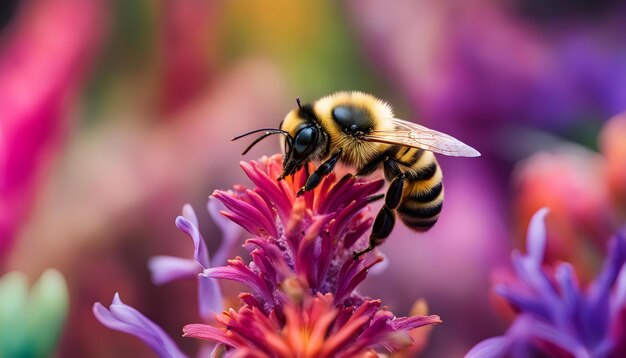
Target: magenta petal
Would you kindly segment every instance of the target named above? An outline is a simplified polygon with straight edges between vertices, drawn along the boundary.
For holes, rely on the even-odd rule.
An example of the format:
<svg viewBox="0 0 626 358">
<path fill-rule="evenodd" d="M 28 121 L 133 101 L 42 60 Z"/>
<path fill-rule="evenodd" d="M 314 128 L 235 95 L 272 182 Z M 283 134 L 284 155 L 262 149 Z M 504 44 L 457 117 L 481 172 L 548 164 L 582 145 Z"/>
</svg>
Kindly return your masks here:
<svg viewBox="0 0 626 358">
<path fill-rule="evenodd" d="M 161 357 L 188 357 L 182 353 L 170 337 L 158 326 L 134 308 L 123 303 L 119 297 L 117 292 L 108 310 L 98 302 L 93 305 L 93 312 L 97 319 L 104 325 L 111 329 L 127 333 L 138 337 L 152 349 Z"/>
<path fill-rule="evenodd" d="M 359 335 L 357 339 L 351 347 L 351 349 L 358 351 L 368 346 L 374 346 L 384 341 L 389 334 L 393 333 L 393 329 L 388 324 L 389 321 L 393 316 L 390 312 L 380 311 L 374 317 L 367 328 Z"/>
<path fill-rule="evenodd" d="M 149 259 L 148 266 L 151 272 L 152 282 L 157 285 L 159 285 L 183 278 L 197 277 L 198 273 L 202 272 L 203 268 L 197 261 L 189 259 L 185 259 L 177 257 L 167 256 L 156 256 Z"/>
<path fill-rule="evenodd" d="M 338 280 L 338 284 L 335 298 L 335 302 L 340 302 L 354 291 L 357 285 L 363 281 L 367 277 L 368 268 L 364 267 L 359 270 L 359 267 L 362 260 L 357 261 L 349 258 L 341 269 Z"/>
<path fill-rule="evenodd" d="M 225 335 L 225 331 L 208 325 L 202 324 L 188 324 L 183 327 L 183 336 L 188 337 L 197 338 L 225 344 L 232 347 L 236 347 L 238 345 L 231 340 Z"/>
<path fill-rule="evenodd" d="M 212 278 L 225 279 L 243 283 L 252 289 L 255 293 L 264 298 L 268 303 L 272 303 L 273 301 L 272 295 L 268 288 L 266 283 L 257 274 L 252 271 L 240 260 L 229 260 L 229 266 L 220 267 L 205 269 L 201 276 Z"/>
<path fill-rule="evenodd" d="M 430 315 L 428 316 L 416 316 L 397 318 L 390 322 L 391 327 L 395 330 L 399 330 L 408 331 L 423 326 L 442 322 L 438 315 Z"/>
<path fill-rule="evenodd" d="M 283 190 L 278 185 L 285 184 L 283 183 L 276 184 L 275 178 L 270 178 L 263 170 L 258 167 L 258 164 L 254 163 L 253 165 L 244 162 L 240 162 L 241 167 L 247 175 L 257 187 L 260 190 L 266 192 L 268 196 L 276 206 L 279 212 L 280 216 L 285 218 L 288 217 L 293 203 L 288 199 Z"/>
<path fill-rule="evenodd" d="M 226 193 L 219 191 L 217 191 L 212 195 L 218 199 L 242 221 L 244 221 L 248 224 L 245 226 L 251 226 L 255 228 L 250 231 L 247 227 L 243 227 L 254 234 L 257 234 L 259 229 L 262 230 L 261 234 L 263 233 L 268 234 L 274 237 L 278 235 L 273 221 L 264 216 L 256 207 L 244 201 L 236 199 Z"/>
</svg>

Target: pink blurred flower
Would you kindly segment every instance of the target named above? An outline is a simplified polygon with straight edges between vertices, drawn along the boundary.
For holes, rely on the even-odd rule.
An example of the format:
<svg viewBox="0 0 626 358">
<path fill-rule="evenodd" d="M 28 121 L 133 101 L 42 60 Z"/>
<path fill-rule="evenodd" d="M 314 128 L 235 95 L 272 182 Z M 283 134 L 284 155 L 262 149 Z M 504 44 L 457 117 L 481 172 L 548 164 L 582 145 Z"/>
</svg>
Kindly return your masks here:
<svg viewBox="0 0 626 358">
<path fill-rule="evenodd" d="M 611 198 L 613 204 L 623 213 L 622 218 L 626 220 L 626 113 L 623 113 L 611 119 L 603 128 L 599 140 L 602 154 L 605 160 L 604 175 L 606 182 L 609 197 Z"/>
<path fill-rule="evenodd" d="M 211 47 L 215 42 L 210 38 L 216 26 L 212 26 L 217 17 L 215 11 L 216 4 L 202 0 L 185 0 L 164 2 L 161 11 L 163 18 L 161 52 L 163 59 L 163 76 L 159 104 L 165 112 L 173 112 L 180 109 L 189 102 L 194 100 L 210 82 L 211 68 Z"/>
<path fill-rule="evenodd" d="M 82 80 L 100 41 L 106 14 L 102 1 L 56 0 L 52 1 L 32 1 L 23 6 L 16 19 L 5 31 L 5 40 L 0 51 L 0 256 L 6 251 L 28 211 L 38 178 L 53 156 L 66 128 L 64 117 L 68 104 Z"/>
</svg>

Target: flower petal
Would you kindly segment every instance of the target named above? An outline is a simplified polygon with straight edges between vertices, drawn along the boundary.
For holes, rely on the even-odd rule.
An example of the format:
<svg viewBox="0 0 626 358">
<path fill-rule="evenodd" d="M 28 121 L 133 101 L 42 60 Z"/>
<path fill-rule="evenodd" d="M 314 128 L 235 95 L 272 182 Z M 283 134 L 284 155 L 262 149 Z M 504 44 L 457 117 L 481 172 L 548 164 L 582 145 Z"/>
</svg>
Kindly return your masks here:
<svg viewBox="0 0 626 358">
<path fill-rule="evenodd" d="M 438 315 L 421 316 L 417 315 L 418 316 L 404 317 L 394 319 L 390 322 L 390 326 L 395 330 L 403 330 L 407 331 L 412 330 L 416 328 L 431 324 L 442 323 L 442 321 Z"/>
<path fill-rule="evenodd" d="M 223 297 L 219 282 L 215 279 L 200 276 L 198 284 L 198 303 L 200 316 L 206 321 L 210 321 L 213 317 L 224 309 Z"/>
<path fill-rule="evenodd" d="M 183 327 L 183 337 L 188 337 L 197 338 L 210 341 L 222 343 L 232 347 L 237 347 L 238 345 L 234 341 L 230 339 L 226 336 L 225 331 L 209 325 L 201 324 L 188 324 Z"/>
<path fill-rule="evenodd" d="M 208 250 L 204 241 L 200 234 L 197 224 L 197 219 L 195 213 L 189 204 L 186 204 L 183 208 L 183 216 L 178 216 L 175 222 L 176 226 L 182 231 L 186 233 L 192 240 L 194 245 L 194 259 L 205 268 L 210 266 Z"/>
<path fill-rule="evenodd" d="M 241 227 L 224 217 L 220 212 L 224 210 L 225 206 L 218 200 L 215 197 L 211 196 L 208 201 L 207 205 L 207 209 L 212 219 L 220 229 L 222 233 L 222 241 L 218 249 L 210 260 L 213 267 L 225 265 L 228 258 L 233 248 L 238 241 L 241 234 Z"/>
<path fill-rule="evenodd" d="M 470 350 L 465 356 L 465 358 L 496 358 L 505 357 L 509 350 L 511 346 L 511 342 L 509 338 L 505 336 L 500 336 L 487 339 L 479 343 Z"/>
<path fill-rule="evenodd" d="M 231 280 L 245 284 L 249 287 L 258 295 L 264 298 L 267 303 L 273 304 L 273 297 L 265 281 L 254 272 L 247 267 L 239 257 L 234 260 L 228 260 L 228 266 L 205 269 L 201 275 L 205 277 Z"/>
<path fill-rule="evenodd" d="M 135 336 L 139 338 L 161 357 L 188 357 L 182 353 L 173 341 L 161 328 L 144 316 L 137 310 L 123 303 L 119 297 L 117 292 L 114 297 L 113 302 L 108 309 L 98 302 L 93 305 L 93 312 L 97 319 L 104 325 L 111 329 L 127 333 Z"/>
<path fill-rule="evenodd" d="M 533 216 L 530 222 L 527 235 L 527 255 L 532 258 L 536 265 L 540 266 L 543 261 L 546 243 L 546 238 L 545 217 L 549 212 L 549 208 L 540 208 Z"/>
<path fill-rule="evenodd" d="M 149 259 L 148 266 L 151 272 L 152 282 L 156 285 L 160 285 L 183 278 L 195 277 L 204 269 L 197 261 L 178 257 L 168 256 L 155 256 Z"/>
</svg>

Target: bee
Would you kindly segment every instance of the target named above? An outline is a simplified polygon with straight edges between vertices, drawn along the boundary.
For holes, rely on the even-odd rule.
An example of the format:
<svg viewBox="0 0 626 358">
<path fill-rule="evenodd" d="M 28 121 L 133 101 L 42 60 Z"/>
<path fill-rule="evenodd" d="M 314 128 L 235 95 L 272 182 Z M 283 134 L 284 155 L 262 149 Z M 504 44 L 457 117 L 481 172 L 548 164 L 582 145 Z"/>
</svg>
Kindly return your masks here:
<svg viewBox="0 0 626 358">
<path fill-rule="evenodd" d="M 384 204 L 376 216 L 366 249 L 354 253 L 355 260 L 383 243 L 393 230 L 396 214 L 405 225 L 415 231 L 424 232 L 433 227 L 437 221 L 443 206 L 444 192 L 442 171 L 433 153 L 450 156 L 469 157 L 481 156 L 477 150 L 446 134 L 395 117 L 389 104 L 369 94 L 358 92 L 339 92 L 320 99 L 310 104 L 301 104 L 297 98 L 298 107 L 288 113 L 278 128 L 264 128 L 249 132 L 233 138 L 235 140 L 254 133 L 265 132 L 248 146 L 243 154 L 248 152 L 258 142 L 271 135 L 281 134 L 284 147 L 283 171 L 278 181 L 293 174 L 310 161 L 322 162 L 310 176 L 296 195 L 299 196 L 319 185 L 324 177 L 331 173 L 338 162 L 356 169 L 355 176 L 366 176 L 382 168 L 386 179 L 389 183 Z"/>
</svg>

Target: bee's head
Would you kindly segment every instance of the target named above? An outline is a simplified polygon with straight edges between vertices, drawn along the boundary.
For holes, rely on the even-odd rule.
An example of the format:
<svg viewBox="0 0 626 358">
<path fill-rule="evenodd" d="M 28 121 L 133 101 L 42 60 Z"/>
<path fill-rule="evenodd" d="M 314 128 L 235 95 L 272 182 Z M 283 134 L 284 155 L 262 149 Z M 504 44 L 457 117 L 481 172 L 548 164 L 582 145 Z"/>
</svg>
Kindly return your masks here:
<svg viewBox="0 0 626 358">
<path fill-rule="evenodd" d="M 328 151 L 328 134 L 325 132 L 313 110 L 311 105 L 301 105 L 298 97 L 297 101 L 298 107 L 290 112 L 281 123 L 279 128 L 264 128 L 253 130 L 235 137 L 230 140 L 236 140 L 250 135 L 255 133 L 264 132 L 246 148 L 242 154 L 246 154 L 252 147 L 262 140 L 269 136 L 276 134 L 280 134 L 284 148 L 283 171 L 278 180 L 294 173 L 309 161 L 324 156 Z"/>
<path fill-rule="evenodd" d="M 327 145 L 328 141 L 327 136 L 313 110 L 312 105 L 301 105 L 299 98 L 297 99 L 298 107 L 290 112 L 283 121 L 280 127 L 288 133 L 291 140 L 285 139 L 283 167 L 283 171 L 279 180 L 294 173 L 309 161 L 321 157 L 327 150 Z"/>
</svg>

